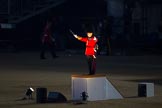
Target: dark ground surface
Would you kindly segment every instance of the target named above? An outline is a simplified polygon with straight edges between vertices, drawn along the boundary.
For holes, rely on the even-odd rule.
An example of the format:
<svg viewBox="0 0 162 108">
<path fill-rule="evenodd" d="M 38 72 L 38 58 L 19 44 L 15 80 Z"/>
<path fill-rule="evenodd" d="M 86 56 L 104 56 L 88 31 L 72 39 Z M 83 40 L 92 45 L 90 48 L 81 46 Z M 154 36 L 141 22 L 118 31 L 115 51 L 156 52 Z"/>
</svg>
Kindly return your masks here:
<svg viewBox="0 0 162 108">
<path fill-rule="evenodd" d="M 86 104 L 74 105 L 71 99 L 71 75 L 76 74 L 87 74 L 88 70 L 86 60 L 83 54 L 78 54 L 74 53 L 70 54 L 62 52 L 58 52 L 59 58 L 53 59 L 50 54 L 46 54 L 48 59 L 42 60 L 39 57 L 39 52 L 19 52 L 17 53 L 0 53 L 0 75 L 0 108 L 54 108 L 52 107 L 59 108 L 71 108 L 75 107 L 82 108 L 107 108 L 105 107 L 114 108 L 161 108 L 162 104 L 162 56 L 148 55 L 150 56 L 98 56 L 97 61 L 97 74 L 106 74 L 107 78 L 112 82 L 125 98 L 123 99 L 88 102 Z M 34 100 L 21 100 L 24 96 L 26 90 L 30 85 L 35 89 L 38 87 L 46 87 L 50 91 L 57 91 L 63 93 L 68 100 L 68 103 L 55 103 L 37 104 L 36 102 L 35 95 L 35 91 L 33 95 Z M 147 98 L 143 97 L 137 97 L 138 92 L 137 88 L 139 82 L 150 82 L 154 83 L 155 87 L 155 96 Z"/>
</svg>

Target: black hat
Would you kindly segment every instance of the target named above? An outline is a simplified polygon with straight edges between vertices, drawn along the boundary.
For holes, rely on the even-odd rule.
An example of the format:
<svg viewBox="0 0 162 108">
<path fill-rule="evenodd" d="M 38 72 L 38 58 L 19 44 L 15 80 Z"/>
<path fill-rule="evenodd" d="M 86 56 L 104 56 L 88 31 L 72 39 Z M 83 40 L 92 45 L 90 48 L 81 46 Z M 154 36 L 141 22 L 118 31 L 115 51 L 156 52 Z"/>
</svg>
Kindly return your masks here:
<svg viewBox="0 0 162 108">
<path fill-rule="evenodd" d="M 93 28 L 92 25 L 88 25 L 86 28 L 86 32 L 93 32 Z"/>
</svg>

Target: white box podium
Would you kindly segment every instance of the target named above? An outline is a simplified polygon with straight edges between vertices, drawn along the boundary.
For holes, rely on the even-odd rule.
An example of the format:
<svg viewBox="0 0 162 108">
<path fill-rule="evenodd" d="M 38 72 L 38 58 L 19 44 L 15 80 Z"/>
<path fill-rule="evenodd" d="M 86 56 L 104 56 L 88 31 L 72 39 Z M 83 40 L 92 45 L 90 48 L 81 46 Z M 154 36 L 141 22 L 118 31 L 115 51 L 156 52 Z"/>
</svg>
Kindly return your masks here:
<svg viewBox="0 0 162 108">
<path fill-rule="evenodd" d="M 82 97 L 81 96 L 82 92 L 86 92 L 88 95 L 88 96 L 87 100 L 90 101 L 102 100 L 113 99 L 122 99 L 123 97 L 116 89 L 111 83 L 111 82 L 107 80 L 106 75 L 96 74 L 98 75 L 72 75 L 72 100 L 82 100 Z"/>
</svg>

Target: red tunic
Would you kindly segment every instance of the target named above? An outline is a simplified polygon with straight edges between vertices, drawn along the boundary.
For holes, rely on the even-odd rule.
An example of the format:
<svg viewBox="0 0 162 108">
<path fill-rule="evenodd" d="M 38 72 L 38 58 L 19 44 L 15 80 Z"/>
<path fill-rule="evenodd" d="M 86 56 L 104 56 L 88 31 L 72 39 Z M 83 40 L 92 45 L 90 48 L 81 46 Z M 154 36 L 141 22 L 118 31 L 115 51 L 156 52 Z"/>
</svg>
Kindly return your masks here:
<svg viewBox="0 0 162 108">
<path fill-rule="evenodd" d="M 52 42 L 51 31 L 49 26 L 47 24 L 46 27 L 45 27 L 43 36 L 42 41 L 44 43 L 49 43 L 50 44 Z"/>
<path fill-rule="evenodd" d="M 98 41 L 96 37 L 89 38 L 87 37 L 85 38 L 81 38 L 80 42 L 81 41 L 86 43 L 86 46 L 85 55 L 95 55 L 95 48 L 97 41 Z"/>
</svg>

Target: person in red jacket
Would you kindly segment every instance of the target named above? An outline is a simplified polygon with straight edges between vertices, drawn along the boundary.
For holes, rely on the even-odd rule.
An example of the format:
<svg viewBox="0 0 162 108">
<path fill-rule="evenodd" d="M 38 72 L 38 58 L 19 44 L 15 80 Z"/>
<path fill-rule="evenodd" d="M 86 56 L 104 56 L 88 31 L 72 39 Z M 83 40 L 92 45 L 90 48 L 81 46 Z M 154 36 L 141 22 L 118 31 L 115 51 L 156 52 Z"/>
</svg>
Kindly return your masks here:
<svg viewBox="0 0 162 108">
<path fill-rule="evenodd" d="M 55 43 L 56 45 L 55 40 L 52 36 L 52 32 L 51 28 L 52 24 L 52 21 L 47 21 L 46 26 L 45 26 L 42 38 L 41 42 L 42 40 L 42 50 L 40 56 L 41 59 L 46 59 L 45 56 L 45 52 L 49 49 L 51 53 L 53 58 L 59 57 L 56 55 L 55 47 Z"/>
<path fill-rule="evenodd" d="M 97 47 L 98 49 L 97 43 L 98 39 L 94 36 L 93 37 L 93 33 L 90 31 L 87 32 L 87 37 L 82 37 L 75 34 L 74 35 L 75 38 L 81 41 L 86 43 L 86 46 L 85 53 L 88 63 L 89 71 L 89 75 L 94 75 L 96 71 L 96 59 Z"/>
</svg>

